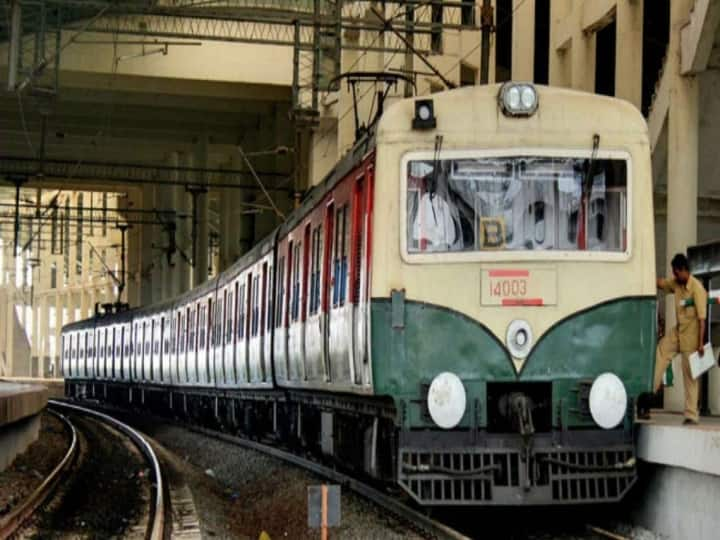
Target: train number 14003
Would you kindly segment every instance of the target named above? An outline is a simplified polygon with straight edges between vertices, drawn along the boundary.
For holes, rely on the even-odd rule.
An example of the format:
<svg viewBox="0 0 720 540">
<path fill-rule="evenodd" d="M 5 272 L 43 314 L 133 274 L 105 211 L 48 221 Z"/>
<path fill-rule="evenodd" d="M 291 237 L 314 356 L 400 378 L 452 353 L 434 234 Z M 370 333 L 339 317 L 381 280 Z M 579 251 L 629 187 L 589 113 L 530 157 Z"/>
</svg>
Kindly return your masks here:
<svg viewBox="0 0 720 540">
<path fill-rule="evenodd" d="M 527 279 L 502 279 L 500 280 L 493 280 L 490 284 L 490 295 L 496 297 L 524 297 L 527 293 Z"/>
</svg>

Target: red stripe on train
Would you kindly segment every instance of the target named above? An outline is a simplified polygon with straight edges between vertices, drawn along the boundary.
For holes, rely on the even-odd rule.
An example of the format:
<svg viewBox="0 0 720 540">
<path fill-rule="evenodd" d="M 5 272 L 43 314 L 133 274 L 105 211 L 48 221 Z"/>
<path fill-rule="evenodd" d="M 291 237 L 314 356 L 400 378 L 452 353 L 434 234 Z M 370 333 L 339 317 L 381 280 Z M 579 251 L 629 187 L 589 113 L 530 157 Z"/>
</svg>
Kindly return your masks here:
<svg viewBox="0 0 720 540">
<path fill-rule="evenodd" d="M 529 277 L 529 270 L 501 269 L 497 270 L 489 270 L 489 277 Z"/>
<path fill-rule="evenodd" d="M 506 298 L 502 299 L 502 306 L 543 306 L 544 304 L 543 299 L 541 298 L 514 299 L 511 298 Z"/>
</svg>

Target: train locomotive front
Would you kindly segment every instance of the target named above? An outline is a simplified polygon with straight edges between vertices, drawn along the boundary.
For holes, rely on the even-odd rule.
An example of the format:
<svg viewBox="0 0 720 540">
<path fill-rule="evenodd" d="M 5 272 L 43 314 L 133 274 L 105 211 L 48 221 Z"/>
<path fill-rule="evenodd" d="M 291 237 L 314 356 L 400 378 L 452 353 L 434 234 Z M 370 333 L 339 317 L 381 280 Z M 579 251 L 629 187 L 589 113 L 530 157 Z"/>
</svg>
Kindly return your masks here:
<svg viewBox="0 0 720 540">
<path fill-rule="evenodd" d="M 397 481 L 421 505 L 535 505 L 610 502 L 622 499 L 636 479 L 633 436 L 633 400 L 651 387 L 656 331 L 652 189 L 646 122 L 632 105 L 620 100 L 567 90 L 507 82 L 504 86 L 470 87 L 397 103 L 384 114 L 378 126 L 373 222 L 370 335 L 374 395 L 392 396 L 397 410 Z"/>
</svg>

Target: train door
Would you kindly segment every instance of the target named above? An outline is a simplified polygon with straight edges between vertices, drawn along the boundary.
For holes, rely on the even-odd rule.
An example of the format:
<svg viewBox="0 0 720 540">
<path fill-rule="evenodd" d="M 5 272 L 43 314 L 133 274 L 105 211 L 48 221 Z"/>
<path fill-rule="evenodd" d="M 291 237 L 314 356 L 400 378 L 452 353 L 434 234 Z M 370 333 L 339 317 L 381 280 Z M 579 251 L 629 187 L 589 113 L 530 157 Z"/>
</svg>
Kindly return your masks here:
<svg viewBox="0 0 720 540">
<path fill-rule="evenodd" d="M 94 329 L 86 331 L 86 335 L 87 343 L 86 347 L 87 351 L 86 356 L 86 375 L 88 378 L 92 378 L 95 376 L 94 369 L 94 353 L 95 333 Z"/>
<path fill-rule="evenodd" d="M 295 381 L 307 381 L 307 375 L 305 361 L 305 334 L 304 330 L 305 316 L 304 310 L 307 281 L 306 275 L 308 252 L 307 246 L 309 237 L 309 232 L 306 228 L 304 241 L 293 242 L 293 248 L 292 261 L 293 265 L 292 270 L 291 311 L 289 331 L 288 350 L 290 356 L 291 372 L 291 378 Z"/>
<path fill-rule="evenodd" d="M 267 261 L 262 263 L 261 280 L 259 284 L 259 289 L 256 294 L 259 304 L 256 309 L 256 316 L 257 318 L 256 325 L 257 347 L 258 375 L 259 380 L 264 382 L 266 378 L 267 369 L 266 365 L 264 339 L 265 341 L 265 318 L 267 306 L 267 284 L 269 272 Z"/>
<path fill-rule="evenodd" d="M 72 374 L 75 377 L 80 377 L 83 371 L 84 365 L 85 350 L 84 343 L 84 338 L 85 332 L 86 331 L 82 330 L 76 333 L 77 339 L 78 357 L 77 364 Z"/>
<path fill-rule="evenodd" d="M 199 339 L 198 352 L 198 367 L 201 378 L 201 383 L 205 385 L 209 385 L 211 380 L 209 356 L 210 346 L 210 332 L 212 321 L 212 300 L 203 298 L 201 308 L 201 318 Z"/>
<path fill-rule="evenodd" d="M 295 268 L 295 261 L 293 255 L 295 250 L 295 246 L 293 240 L 288 240 L 287 259 L 285 286 L 283 297 L 285 306 L 284 310 L 282 325 L 283 340 L 282 349 L 285 353 L 285 378 L 289 381 L 297 381 L 298 379 L 290 348 L 290 324 L 292 320 L 293 292 L 295 283 L 293 275 Z"/>
<path fill-rule="evenodd" d="M 274 318 L 273 314 L 274 300 L 273 290 L 274 268 L 272 264 L 268 263 L 263 292 L 265 299 L 264 304 L 263 322 L 264 326 L 263 347 L 263 378 L 265 382 L 271 382 L 272 366 L 271 367 L 273 341 L 271 338 Z"/>
<path fill-rule="evenodd" d="M 235 365 L 234 328 L 233 324 L 236 311 L 236 299 L 235 292 L 236 284 L 230 282 L 225 288 L 223 293 L 224 305 L 224 326 L 221 340 L 223 352 L 223 367 L 224 373 L 223 384 L 227 385 L 231 385 L 235 379 Z"/>
<path fill-rule="evenodd" d="M 332 291 L 331 300 L 327 313 L 328 323 L 327 342 L 329 357 L 330 369 L 333 381 L 339 383 L 350 383 L 354 378 L 354 367 L 350 360 L 349 349 L 351 331 L 350 327 L 351 309 L 347 300 L 349 242 L 350 238 L 349 215 L 349 204 L 337 205 L 335 209 L 331 266 L 332 278 L 329 287 Z"/>
<path fill-rule="evenodd" d="M 67 336 L 67 341 L 68 345 L 67 349 L 67 353 L 64 357 L 61 365 L 63 374 L 65 376 L 71 377 L 73 373 L 73 354 L 75 350 L 73 340 L 74 342 L 74 333 L 68 331 Z"/>
<path fill-rule="evenodd" d="M 168 327 L 169 325 L 169 319 L 165 313 L 160 320 L 160 367 L 160 380 L 162 384 L 168 384 L 169 374 L 168 366 L 170 353 L 169 348 L 169 340 L 170 332 Z"/>
<path fill-rule="evenodd" d="M 120 369 L 120 325 L 113 325 L 111 329 L 112 338 L 111 341 L 112 358 L 111 367 L 111 377 L 114 381 L 119 377 Z"/>
<path fill-rule="evenodd" d="M 352 192 L 350 250 L 349 289 L 348 293 L 350 314 L 350 361 L 352 365 L 352 383 L 358 385 L 363 383 L 365 349 L 366 304 L 363 292 L 363 259 L 366 233 L 365 184 L 366 180 L 364 176 L 360 176 L 355 182 Z"/>
<path fill-rule="evenodd" d="M 154 317 L 153 320 L 152 357 L 152 361 L 151 380 L 156 384 L 160 382 L 161 360 L 161 335 L 162 331 L 161 326 L 161 321 L 160 317 Z"/>
<path fill-rule="evenodd" d="M 288 274 L 286 266 L 287 259 L 285 254 L 279 254 L 276 268 L 275 293 L 275 307 L 273 325 L 274 325 L 273 358 L 276 375 L 279 380 L 288 380 L 287 352 L 286 347 L 287 343 L 285 333 L 285 293 L 287 289 L 287 276 Z"/>
<path fill-rule="evenodd" d="M 64 375 L 70 377 L 73 375 L 73 355 L 75 351 L 75 346 L 74 344 L 75 336 L 73 332 L 67 332 L 68 352 L 65 360 L 62 364 L 62 370 Z"/>
<path fill-rule="evenodd" d="M 188 381 L 193 384 L 198 382 L 196 355 L 197 333 L 197 328 L 198 310 L 197 305 L 193 303 L 188 309 L 187 319 L 188 333 L 188 341 L 186 353 L 188 376 Z"/>
<path fill-rule="evenodd" d="M 142 378 L 143 382 L 149 382 L 151 379 L 152 353 L 151 338 L 152 340 L 152 319 L 145 319 L 143 322 L 143 350 L 142 373 Z"/>
<path fill-rule="evenodd" d="M 322 249 L 322 224 L 308 225 L 310 230 L 309 239 L 308 288 L 306 307 L 305 336 L 305 363 L 307 370 L 307 380 L 320 381 L 324 380 L 323 344 L 324 340 L 323 327 L 323 315 L 320 309 L 320 282 L 322 263 L 321 253 Z"/>
<path fill-rule="evenodd" d="M 132 378 L 135 382 L 141 380 L 142 372 L 143 339 L 142 332 L 143 324 L 141 320 L 134 321 L 133 342 L 133 363 Z"/>
<path fill-rule="evenodd" d="M 196 355 L 197 361 L 198 382 L 201 384 L 206 384 L 207 380 L 206 367 L 206 344 L 207 322 L 207 306 L 204 299 L 201 299 L 198 303 L 197 311 L 199 312 L 198 317 L 198 321 L 197 334 L 198 334 Z"/>
<path fill-rule="evenodd" d="M 248 331 L 247 324 L 248 303 L 251 274 L 250 272 L 244 276 L 240 276 L 236 284 L 238 288 L 237 301 L 236 328 L 236 359 L 235 363 L 236 377 L 236 383 L 249 382 L 249 364 L 247 344 L 248 342 L 247 335 Z"/>
<path fill-rule="evenodd" d="M 225 374 L 226 370 L 225 363 L 225 352 L 223 335 L 225 311 L 227 307 L 227 293 L 226 289 L 216 289 L 215 302 L 215 311 L 213 319 L 213 338 L 212 342 L 213 352 L 214 381 L 217 386 L 225 384 Z"/>
<path fill-rule="evenodd" d="M 175 375 L 175 384 L 181 384 L 185 382 L 187 378 L 185 358 L 185 344 L 187 337 L 185 330 L 185 317 L 183 309 L 178 309 L 175 314 L 176 323 L 175 326 L 175 366 L 176 370 Z"/>
<path fill-rule="evenodd" d="M 129 348 L 130 338 L 130 324 L 123 324 L 121 327 L 121 346 L 122 350 L 121 357 L 121 371 L 120 378 L 125 382 L 128 378 L 129 358 L 130 346 Z"/>
<path fill-rule="evenodd" d="M 327 382 L 332 381 L 333 375 L 331 368 L 329 339 L 330 340 L 331 305 L 332 287 L 332 258 L 334 242 L 335 212 L 335 205 L 332 203 L 326 207 L 325 222 L 324 250 L 323 257 L 321 311 L 322 313 L 322 352 L 323 372 L 324 380 Z"/>
<path fill-rule="evenodd" d="M 260 359 L 259 355 L 260 351 L 258 334 L 260 297 L 260 282 L 261 272 L 255 271 L 252 275 L 252 279 L 250 287 L 250 300 L 249 321 L 250 329 L 248 335 L 249 376 L 249 381 L 254 382 L 258 381 Z"/>
<path fill-rule="evenodd" d="M 102 379 L 106 378 L 106 369 L 107 353 L 106 349 L 107 337 L 107 329 L 103 327 L 99 329 L 99 336 L 98 351 L 99 349 L 98 368 L 99 378 Z"/>
</svg>

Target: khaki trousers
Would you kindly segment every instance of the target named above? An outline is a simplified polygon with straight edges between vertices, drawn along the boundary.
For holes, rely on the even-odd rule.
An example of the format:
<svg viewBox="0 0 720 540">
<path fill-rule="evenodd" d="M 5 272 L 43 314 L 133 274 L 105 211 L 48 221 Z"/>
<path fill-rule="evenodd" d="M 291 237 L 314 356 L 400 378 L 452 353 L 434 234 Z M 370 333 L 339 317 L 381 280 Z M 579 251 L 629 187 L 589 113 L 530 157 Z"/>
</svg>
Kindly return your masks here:
<svg viewBox="0 0 720 540">
<path fill-rule="evenodd" d="M 657 345 L 654 379 L 654 388 L 657 392 L 662 385 L 663 375 L 671 362 L 673 357 L 679 352 L 679 342 L 676 328 L 673 328 L 668 335 L 664 336 Z M 685 405 L 684 416 L 695 421 L 699 420 L 698 406 L 699 386 L 697 380 L 692 377 L 689 362 L 689 358 L 690 352 L 682 352 L 682 368 L 685 398 Z"/>
</svg>

